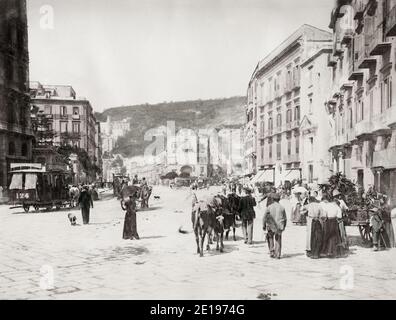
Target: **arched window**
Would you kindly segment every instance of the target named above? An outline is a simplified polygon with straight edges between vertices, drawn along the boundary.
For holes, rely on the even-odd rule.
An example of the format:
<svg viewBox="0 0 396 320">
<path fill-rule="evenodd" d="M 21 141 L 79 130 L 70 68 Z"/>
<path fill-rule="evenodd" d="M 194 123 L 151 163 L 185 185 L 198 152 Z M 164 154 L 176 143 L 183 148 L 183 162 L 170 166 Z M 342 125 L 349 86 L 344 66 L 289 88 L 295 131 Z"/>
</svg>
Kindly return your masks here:
<svg viewBox="0 0 396 320">
<path fill-rule="evenodd" d="M 15 146 L 14 142 L 9 142 L 8 150 L 8 154 L 11 155 L 15 155 Z"/>
</svg>

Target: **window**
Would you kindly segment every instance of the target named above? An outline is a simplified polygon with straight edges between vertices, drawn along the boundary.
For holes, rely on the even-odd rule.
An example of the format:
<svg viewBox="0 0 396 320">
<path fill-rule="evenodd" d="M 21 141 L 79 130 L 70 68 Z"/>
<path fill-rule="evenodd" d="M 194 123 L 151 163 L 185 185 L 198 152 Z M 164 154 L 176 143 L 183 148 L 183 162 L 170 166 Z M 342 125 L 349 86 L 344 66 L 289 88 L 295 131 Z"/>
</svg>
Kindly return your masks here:
<svg viewBox="0 0 396 320">
<path fill-rule="evenodd" d="M 308 70 L 309 80 L 309 86 L 312 86 L 313 84 L 313 66 L 310 66 Z"/>
<path fill-rule="evenodd" d="M 291 136 L 287 136 L 287 155 L 290 156 L 291 154 Z"/>
<path fill-rule="evenodd" d="M 27 143 L 23 143 L 21 149 L 21 154 L 23 157 L 27 157 L 28 153 L 28 148 Z"/>
<path fill-rule="evenodd" d="M 277 138 L 277 147 L 276 145 L 277 153 L 277 160 L 281 160 L 281 135 L 278 135 Z"/>
<path fill-rule="evenodd" d="M 314 138 L 312 137 L 309 138 L 310 142 L 310 148 L 311 154 L 313 157 L 314 153 Z"/>
<path fill-rule="evenodd" d="M 349 109 L 349 128 L 352 129 L 353 127 L 353 114 L 351 106 Z"/>
<path fill-rule="evenodd" d="M 309 179 L 308 183 L 313 183 L 313 165 L 309 165 L 309 172 L 308 181 Z"/>
<path fill-rule="evenodd" d="M 282 118 L 280 113 L 278 113 L 277 116 L 277 128 L 278 128 L 280 129 L 282 125 Z"/>
<path fill-rule="evenodd" d="M 272 159 L 272 141 L 273 140 L 269 141 L 269 159 Z"/>
<path fill-rule="evenodd" d="M 64 133 L 68 131 L 68 122 L 62 121 L 60 123 L 61 132 Z"/>
<path fill-rule="evenodd" d="M 290 109 L 288 109 L 286 115 L 286 122 L 288 123 L 292 122 L 292 110 Z"/>
<path fill-rule="evenodd" d="M 80 133 L 80 123 L 78 122 L 73 122 L 73 128 L 72 126 L 73 133 Z"/>
<path fill-rule="evenodd" d="M 60 108 L 60 112 L 62 116 L 66 116 L 67 114 L 67 110 L 66 106 L 61 106 Z"/>
<path fill-rule="evenodd" d="M 265 130 L 264 124 L 264 120 L 261 120 L 260 125 L 260 133 L 261 137 L 264 137 L 265 133 L 264 135 L 264 128 Z"/>
<path fill-rule="evenodd" d="M 269 133 L 271 136 L 273 129 L 273 122 L 271 116 L 268 120 L 268 127 Z"/>
<path fill-rule="evenodd" d="M 16 155 L 15 154 L 15 146 L 14 142 L 10 141 L 12 142 L 9 142 L 8 149 L 8 154 L 12 156 Z"/>
<path fill-rule="evenodd" d="M 364 120 L 364 103 L 363 100 L 360 104 L 360 120 Z"/>
<path fill-rule="evenodd" d="M 52 106 L 50 106 L 46 105 L 44 108 L 44 113 L 47 114 L 52 114 Z"/>
<path fill-rule="evenodd" d="M 295 108 L 295 121 L 299 121 L 300 119 L 300 108 L 301 107 L 297 106 Z"/>
<path fill-rule="evenodd" d="M 50 122 L 48 124 L 48 130 L 51 131 L 53 130 L 53 124 L 54 123 Z"/>
<path fill-rule="evenodd" d="M 381 84 L 381 112 L 391 107 L 392 105 L 392 82 L 390 78 L 391 77 L 387 77 Z"/>
<path fill-rule="evenodd" d="M 79 115 L 79 108 L 77 107 L 73 107 L 73 115 Z"/>
<path fill-rule="evenodd" d="M 297 135 L 295 140 L 296 144 L 295 148 L 297 149 L 295 149 L 297 156 L 299 153 L 299 138 Z"/>
<path fill-rule="evenodd" d="M 313 101 L 312 97 L 310 98 L 309 99 L 309 113 L 311 114 L 312 113 L 312 109 Z"/>
</svg>

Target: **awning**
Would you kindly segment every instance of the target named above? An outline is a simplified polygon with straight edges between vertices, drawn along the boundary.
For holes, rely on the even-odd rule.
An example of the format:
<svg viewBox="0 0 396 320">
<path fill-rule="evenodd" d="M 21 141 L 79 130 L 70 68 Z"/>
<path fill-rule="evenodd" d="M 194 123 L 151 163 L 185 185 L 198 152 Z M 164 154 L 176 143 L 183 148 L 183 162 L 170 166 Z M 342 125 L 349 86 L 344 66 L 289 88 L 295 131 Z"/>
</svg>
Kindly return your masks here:
<svg viewBox="0 0 396 320">
<path fill-rule="evenodd" d="M 269 182 L 273 183 L 274 177 L 274 173 L 273 169 L 266 169 L 268 170 L 263 170 L 262 173 L 257 181 L 258 182 Z"/>
<path fill-rule="evenodd" d="M 300 170 L 296 169 L 292 170 L 286 170 L 283 177 L 283 181 L 287 181 L 300 180 Z"/>
<path fill-rule="evenodd" d="M 254 176 L 250 182 L 253 184 L 259 181 L 260 177 L 264 174 L 264 171 L 258 171 L 256 175 Z"/>
</svg>

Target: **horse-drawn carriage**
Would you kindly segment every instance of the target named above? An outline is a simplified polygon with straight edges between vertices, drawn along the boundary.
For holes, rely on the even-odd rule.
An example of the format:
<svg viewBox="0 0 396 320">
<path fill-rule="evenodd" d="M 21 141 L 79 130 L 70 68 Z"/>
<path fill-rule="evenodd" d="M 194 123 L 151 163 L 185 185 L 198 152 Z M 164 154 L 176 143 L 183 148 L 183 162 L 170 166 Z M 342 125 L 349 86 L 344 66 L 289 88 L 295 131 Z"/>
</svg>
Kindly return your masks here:
<svg viewBox="0 0 396 320">
<path fill-rule="evenodd" d="M 71 201 L 68 186 L 72 179 L 71 173 L 62 166 L 51 165 L 47 167 L 41 164 L 33 163 L 24 164 L 16 163 L 11 165 L 11 182 L 9 186 L 10 194 L 10 201 L 11 209 L 22 207 L 25 212 L 29 212 L 31 206 L 36 212 L 43 208 L 50 210 L 55 206 L 58 209 L 71 205 Z"/>
<path fill-rule="evenodd" d="M 141 185 L 125 185 L 120 192 L 120 199 L 121 209 L 126 210 L 125 202 L 127 201 L 130 196 L 135 196 L 136 200 L 141 202 L 141 208 L 144 209 L 149 207 L 148 202 L 152 192 L 152 187 L 145 184 Z"/>
</svg>

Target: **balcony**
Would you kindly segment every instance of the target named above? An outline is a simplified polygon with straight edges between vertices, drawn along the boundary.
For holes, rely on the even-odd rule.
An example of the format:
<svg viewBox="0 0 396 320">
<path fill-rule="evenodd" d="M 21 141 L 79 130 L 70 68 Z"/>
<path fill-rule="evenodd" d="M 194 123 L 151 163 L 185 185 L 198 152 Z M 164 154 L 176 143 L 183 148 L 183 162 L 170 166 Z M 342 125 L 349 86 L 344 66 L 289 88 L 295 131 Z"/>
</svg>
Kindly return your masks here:
<svg viewBox="0 0 396 320">
<path fill-rule="evenodd" d="M 359 62 L 361 62 L 358 65 L 359 69 L 369 69 L 373 67 L 376 64 L 377 60 L 378 59 L 367 56 L 364 56 Z"/>
<path fill-rule="evenodd" d="M 300 162 L 300 158 L 299 154 L 291 154 L 289 155 L 284 155 L 282 158 L 282 162 L 285 163 L 296 163 Z"/>
<path fill-rule="evenodd" d="M 362 121 L 361 121 L 355 125 L 355 133 L 357 138 L 362 137 L 366 135 L 370 135 L 372 132 L 371 130 L 372 126 L 370 121 L 366 120 Z"/>
<path fill-rule="evenodd" d="M 351 81 L 357 81 L 363 79 L 364 75 L 364 72 L 361 70 L 357 68 L 355 63 L 351 63 L 349 69 L 349 75 L 348 80 Z"/>
<path fill-rule="evenodd" d="M 383 41 L 384 37 L 383 31 L 382 28 L 382 24 L 381 27 L 377 28 L 372 35 L 370 43 L 368 47 L 368 51 L 371 57 L 372 56 L 379 56 L 383 55 L 392 48 L 392 43 L 390 42 Z"/>
<path fill-rule="evenodd" d="M 367 0 L 360 0 L 356 2 L 354 7 L 355 11 L 354 19 L 356 20 L 360 20 L 364 17 L 364 13 L 367 2 Z"/>
<path fill-rule="evenodd" d="M 356 141 L 356 132 L 354 128 L 350 128 L 349 130 L 348 128 L 346 135 L 346 139 L 347 143 L 350 143 L 354 141 L 355 139 Z"/>
<path fill-rule="evenodd" d="M 264 157 L 266 158 L 262 160 L 263 167 L 264 166 L 271 166 L 275 165 L 275 159 L 271 157 L 272 158 Z"/>
<path fill-rule="evenodd" d="M 327 66 L 329 67 L 333 67 L 337 65 L 337 61 L 334 57 L 334 56 L 330 54 L 328 57 L 328 61 Z"/>
<path fill-rule="evenodd" d="M 349 45 L 351 42 L 353 38 L 354 34 L 354 30 L 351 28 L 347 28 L 343 33 L 341 37 L 341 44 L 345 45 Z"/>
<path fill-rule="evenodd" d="M 73 114 L 72 117 L 73 120 L 79 120 L 80 119 L 80 115 L 78 114 Z"/>
<path fill-rule="evenodd" d="M 369 0 L 369 2 L 368 2 L 366 10 L 367 10 L 367 14 L 370 16 L 374 16 L 376 13 L 378 5 L 378 1 L 376 0 Z"/>
<path fill-rule="evenodd" d="M 385 31 L 387 37 L 392 37 L 396 36 L 396 5 L 394 5 L 393 8 L 391 8 L 387 14 L 386 24 Z"/>
<path fill-rule="evenodd" d="M 373 160 L 372 167 L 381 167 L 387 169 L 396 168 L 396 149 L 394 148 L 389 148 L 382 150 L 373 152 Z"/>
</svg>

